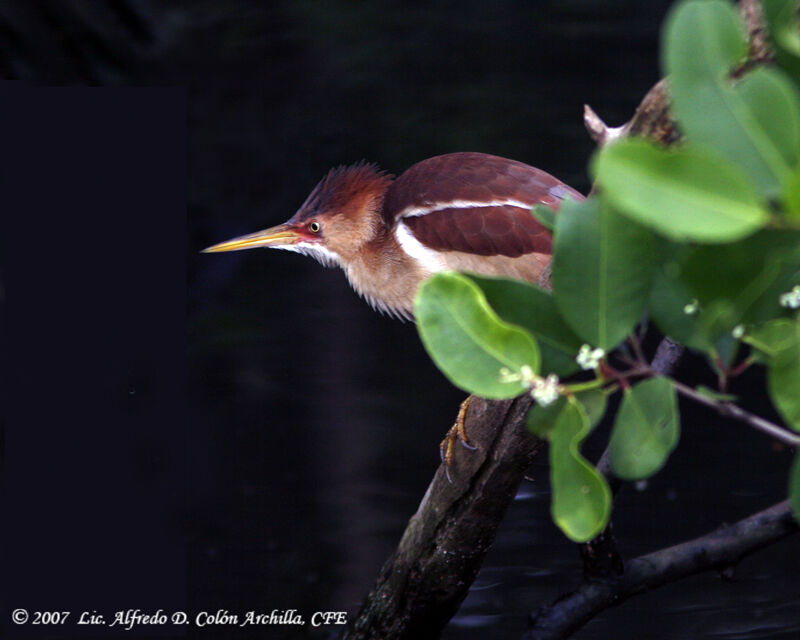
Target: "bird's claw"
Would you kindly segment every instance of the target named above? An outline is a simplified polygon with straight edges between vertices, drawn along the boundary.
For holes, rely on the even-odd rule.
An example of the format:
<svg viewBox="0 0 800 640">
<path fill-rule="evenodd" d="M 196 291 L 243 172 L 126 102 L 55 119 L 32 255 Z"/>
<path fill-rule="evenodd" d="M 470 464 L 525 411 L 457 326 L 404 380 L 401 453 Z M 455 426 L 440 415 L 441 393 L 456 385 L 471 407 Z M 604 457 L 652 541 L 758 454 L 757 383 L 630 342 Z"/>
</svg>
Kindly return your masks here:
<svg viewBox="0 0 800 640">
<path fill-rule="evenodd" d="M 455 442 L 460 441 L 463 447 L 473 451 L 478 449 L 468 441 L 465 424 L 466 413 L 470 402 L 470 396 L 462 402 L 455 422 L 449 430 L 440 445 L 440 457 L 445 469 L 445 473 L 448 480 L 452 485 L 452 478 L 450 472 L 454 455 Z"/>
</svg>

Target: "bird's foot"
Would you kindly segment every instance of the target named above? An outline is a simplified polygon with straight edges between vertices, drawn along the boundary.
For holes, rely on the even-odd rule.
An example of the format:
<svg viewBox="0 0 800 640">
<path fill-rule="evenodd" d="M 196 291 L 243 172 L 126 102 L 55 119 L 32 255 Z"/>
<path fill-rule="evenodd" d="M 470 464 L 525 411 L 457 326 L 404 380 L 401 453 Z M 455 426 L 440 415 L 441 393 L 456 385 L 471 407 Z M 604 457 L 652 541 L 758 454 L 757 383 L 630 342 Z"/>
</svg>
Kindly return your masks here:
<svg viewBox="0 0 800 640">
<path fill-rule="evenodd" d="M 471 397 L 471 395 L 462 402 L 455 422 L 449 430 L 440 445 L 440 454 L 443 465 L 444 464 L 446 476 L 449 482 L 452 483 L 452 479 L 450 473 L 450 468 L 453 461 L 455 444 L 458 440 L 466 448 L 470 450 L 475 450 L 478 448 L 470 443 L 466 433 L 465 420 Z"/>
</svg>

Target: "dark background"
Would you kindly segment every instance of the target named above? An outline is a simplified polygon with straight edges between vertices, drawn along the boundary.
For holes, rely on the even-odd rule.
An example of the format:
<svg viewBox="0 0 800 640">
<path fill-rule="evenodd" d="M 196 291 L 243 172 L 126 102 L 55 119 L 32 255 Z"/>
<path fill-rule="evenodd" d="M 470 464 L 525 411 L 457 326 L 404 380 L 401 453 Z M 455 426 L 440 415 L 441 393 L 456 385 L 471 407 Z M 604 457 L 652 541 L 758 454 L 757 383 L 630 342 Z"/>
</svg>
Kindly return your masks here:
<svg viewBox="0 0 800 640">
<path fill-rule="evenodd" d="M 124 158 L 83 188 L 126 202 L 88 219 L 71 194 L 51 198 L 70 206 L 25 209 L 26 226 L 6 222 L 21 210 L 8 207 L 2 239 L 4 329 L 17 308 L 15 333 L 6 335 L 5 400 L 23 386 L 48 418 L 39 422 L 26 412 L 7 412 L 4 491 L 10 505 L 5 550 L 13 564 L 5 583 L 6 607 L 99 609 L 150 607 L 232 611 L 286 609 L 355 611 L 414 511 L 438 463 L 438 444 L 463 398 L 428 361 L 413 327 L 375 314 L 350 290 L 342 273 L 291 253 L 262 251 L 201 256 L 202 247 L 288 219 L 328 167 L 365 158 L 395 173 L 431 155 L 462 150 L 492 152 L 540 166 L 584 192 L 589 188 L 585 168 L 593 147 L 581 124 L 582 105 L 588 102 L 611 125 L 623 123 L 658 76 L 658 29 L 669 2 L 608 1 L 461 2 L 179 2 L 128 0 L 0 3 L 0 74 L 38 86 L 159 86 L 184 90 L 150 97 L 150 116 L 133 100 L 119 100 L 111 158 Z M 629 557 L 690 537 L 783 499 L 790 454 L 742 426 L 696 411 L 687 415 L 681 446 L 665 470 L 643 487 L 624 487 L 614 515 L 622 553 Z M 637 598 L 600 616 L 577 635 L 583 638 L 794 638 L 800 631 L 800 547 L 790 539 L 741 564 L 731 582 L 709 573 Z M 469 596 L 444 635 L 452 639 L 520 636 L 527 613 L 567 590 L 581 578 L 577 551 L 550 522 L 546 456 L 539 456 Z M 219 638 L 324 637 L 331 631 L 273 627 L 254 631 L 218 627 L 190 634 Z M 91 321 L 115 290 L 121 330 L 100 341 Z M 84 409 L 102 402 L 131 417 L 125 429 L 105 431 Z M 45 334 L 56 346 L 82 335 L 87 355 L 49 350 L 33 361 L 26 346 Z M 78 243 L 83 236 L 106 242 L 81 279 Z M 750 391 L 763 383 L 757 371 L 736 384 L 751 409 L 775 417 Z M 71 125 L 45 113 L 42 139 L 58 146 L 59 131 Z M 54 228 L 62 239 L 37 248 L 13 240 Z M 174 145 L 185 144 L 187 220 L 174 197 L 185 167 Z M 700 361 L 688 359 L 680 373 L 691 382 L 710 384 Z M 95 370 L 105 355 L 118 361 L 120 378 L 109 381 Z M 58 401 L 50 391 L 64 380 L 75 406 Z M 49 93 L 48 108 L 63 114 L 69 96 Z M 596 458 L 606 432 L 604 426 L 584 449 Z M 61 509 L 30 509 L 45 496 Z M 68 141 L 78 159 L 89 155 L 77 140 Z M 95 533 L 99 524 L 114 536 L 113 543 Z M 21 305 L 23 291 L 36 291 L 29 306 Z M 131 397 L 148 399 L 144 408 L 129 405 Z M 21 631 L 2 620 L 8 638 Z M 28 363 L 23 385 L 17 363 Z M 131 120 L 153 124 L 138 132 Z M 99 117 L 84 110 L 88 127 Z M 143 198 L 129 197 L 140 183 Z"/>
</svg>

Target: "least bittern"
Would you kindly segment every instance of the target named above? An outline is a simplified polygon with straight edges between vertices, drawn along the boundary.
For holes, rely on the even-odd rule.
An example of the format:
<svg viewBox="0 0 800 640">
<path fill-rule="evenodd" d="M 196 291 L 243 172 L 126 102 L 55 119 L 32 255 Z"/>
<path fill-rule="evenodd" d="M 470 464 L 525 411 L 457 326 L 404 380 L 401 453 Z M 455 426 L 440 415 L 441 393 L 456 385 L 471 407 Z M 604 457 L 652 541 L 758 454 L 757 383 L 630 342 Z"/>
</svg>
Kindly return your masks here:
<svg viewBox="0 0 800 640">
<path fill-rule="evenodd" d="M 282 224 L 209 247 L 206 252 L 232 251 L 261 247 L 282 249 L 310 255 L 326 266 L 341 265 L 354 289 L 375 308 L 403 318 L 412 318 L 414 294 L 422 281 L 438 271 L 453 270 L 508 277 L 536 282 L 549 262 L 552 251 L 552 234 L 531 215 L 531 208 L 539 203 L 555 210 L 566 196 L 582 201 L 581 194 L 549 174 L 524 163 L 482 153 L 462 152 L 433 157 L 418 163 L 396 178 L 380 170 L 376 165 L 364 163 L 333 169 L 318 183 L 294 216 Z M 457 422 L 443 444 L 443 457 L 449 468 L 456 433 L 468 445 L 463 428 L 466 405 L 462 405 Z"/>
</svg>

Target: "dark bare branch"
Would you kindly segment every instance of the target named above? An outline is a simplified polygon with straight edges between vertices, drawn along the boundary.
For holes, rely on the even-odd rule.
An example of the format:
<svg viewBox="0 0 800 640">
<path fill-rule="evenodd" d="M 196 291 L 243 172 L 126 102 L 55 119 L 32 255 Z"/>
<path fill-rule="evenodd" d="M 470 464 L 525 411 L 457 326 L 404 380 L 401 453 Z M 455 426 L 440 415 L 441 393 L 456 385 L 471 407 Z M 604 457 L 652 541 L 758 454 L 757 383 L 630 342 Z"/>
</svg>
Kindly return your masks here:
<svg viewBox="0 0 800 640">
<path fill-rule="evenodd" d="M 658 346 L 651 365 L 652 370 L 661 375 L 666 376 L 671 376 L 677 367 L 685 351 L 685 347 L 678 343 L 667 337 L 662 340 Z"/>
<path fill-rule="evenodd" d="M 738 420 L 768 435 L 774 439 L 790 447 L 797 448 L 800 444 L 800 436 L 778 425 L 745 410 L 733 403 L 716 399 L 700 393 L 678 381 L 674 381 L 674 386 L 680 394 L 717 411 L 722 415 Z"/>
<path fill-rule="evenodd" d="M 754 552 L 787 536 L 798 532 L 798 524 L 793 518 L 787 500 L 729 526 L 724 526 L 709 534 L 635 559 L 627 563 L 624 575 L 616 579 L 586 581 L 574 592 L 552 605 L 541 609 L 531 615 L 529 631 L 523 636 L 524 640 L 548 640 L 567 637 L 604 609 L 620 603 L 632 596 L 699 572 L 730 567 Z"/>
<path fill-rule="evenodd" d="M 749 53 L 748 58 L 751 64 L 761 64 L 772 61 L 773 53 L 770 47 L 768 35 L 764 20 L 763 11 L 760 0 L 740 0 L 739 5 L 739 9 L 747 32 L 749 45 Z"/>
<path fill-rule="evenodd" d="M 458 448 L 451 473 L 452 482 L 448 481 L 443 465 L 439 468 L 416 513 L 411 519 L 397 549 L 382 569 L 378 580 L 346 636 L 350 639 L 380 638 L 386 640 L 402 638 L 417 639 L 438 638 L 441 630 L 460 605 L 476 575 L 529 464 L 543 443 L 526 432 L 524 424 L 525 416 L 533 400 L 527 395 L 511 401 L 490 401 L 475 397 L 471 398 L 465 424 L 471 443 L 477 447 L 476 452 Z"/>
</svg>

